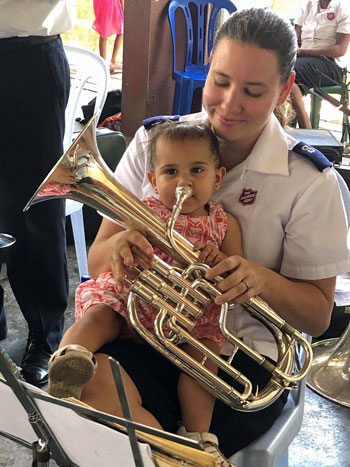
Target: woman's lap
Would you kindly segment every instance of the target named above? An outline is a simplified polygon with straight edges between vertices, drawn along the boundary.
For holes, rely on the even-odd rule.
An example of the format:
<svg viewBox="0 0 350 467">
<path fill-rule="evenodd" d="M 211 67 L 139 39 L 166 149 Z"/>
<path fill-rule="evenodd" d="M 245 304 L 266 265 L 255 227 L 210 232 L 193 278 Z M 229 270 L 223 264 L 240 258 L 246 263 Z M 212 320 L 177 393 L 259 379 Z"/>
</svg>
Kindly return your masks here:
<svg viewBox="0 0 350 467">
<path fill-rule="evenodd" d="M 342 78 L 341 69 L 333 60 L 322 57 L 298 57 L 294 69 L 296 73 L 296 77 L 295 81 L 300 87 L 303 93 L 306 94 L 307 90 L 316 86 L 329 86 L 337 84 L 333 81 L 341 82 Z"/>
<path fill-rule="evenodd" d="M 181 415 L 180 408 L 177 397 L 177 383 L 180 373 L 179 369 L 157 351 L 147 345 L 134 343 L 125 339 L 120 339 L 103 347 L 98 351 L 116 358 L 134 382 L 140 393 L 143 403 L 143 407 L 153 414 L 165 430 L 175 433 L 180 425 Z M 284 393 L 276 402 L 264 410 L 256 412 L 241 412 L 232 409 L 217 399 L 215 406 L 210 431 L 218 436 L 220 443 L 220 448 L 227 457 L 241 449 L 268 430 L 282 410 L 288 395 Z M 246 356 L 241 354 L 234 365 L 261 387 L 263 387 L 269 379 L 269 374 Z"/>
</svg>

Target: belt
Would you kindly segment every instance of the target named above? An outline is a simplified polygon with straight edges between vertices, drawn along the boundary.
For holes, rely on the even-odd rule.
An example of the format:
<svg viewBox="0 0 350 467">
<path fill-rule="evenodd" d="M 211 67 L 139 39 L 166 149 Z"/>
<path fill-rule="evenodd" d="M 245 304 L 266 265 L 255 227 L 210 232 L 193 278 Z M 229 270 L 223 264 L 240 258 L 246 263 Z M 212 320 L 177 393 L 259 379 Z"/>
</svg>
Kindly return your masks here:
<svg viewBox="0 0 350 467">
<path fill-rule="evenodd" d="M 60 35 L 52 35 L 48 36 L 34 36 L 20 37 L 0 38 L 0 52 L 6 52 L 21 48 L 24 48 L 45 43 L 50 42 L 57 39 Z"/>
</svg>

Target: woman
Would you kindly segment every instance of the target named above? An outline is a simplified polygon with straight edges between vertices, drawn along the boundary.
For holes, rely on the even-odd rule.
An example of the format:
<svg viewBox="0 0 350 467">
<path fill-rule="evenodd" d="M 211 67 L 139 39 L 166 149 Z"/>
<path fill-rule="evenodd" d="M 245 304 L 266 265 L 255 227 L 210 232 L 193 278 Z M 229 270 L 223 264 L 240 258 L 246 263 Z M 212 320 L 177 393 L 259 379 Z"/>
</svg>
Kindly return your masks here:
<svg viewBox="0 0 350 467">
<path fill-rule="evenodd" d="M 299 15 L 294 22 L 299 45 L 295 69 L 296 75 L 295 84 L 291 91 L 292 102 L 297 115 L 297 120 L 300 128 L 312 128 L 310 120 L 303 101 L 303 97 L 309 89 L 315 86 L 331 86 L 343 81 L 341 66 L 346 67 L 343 58 L 346 53 L 350 39 L 350 17 L 349 8 L 345 1 L 339 0 L 308 0 L 301 10 Z"/>
<path fill-rule="evenodd" d="M 220 284 L 223 295 L 215 301 L 233 300 L 239 304 L 259 294 L 291 325 L 312 335 L 319 335 L 328 327 L 332 307 L 336 275 L 350 270 L 349 252 L 346 244 L 347 222 L 336 173 L 320 155 L 320 170 L 308 159 L 311 149 L 301 144 L 292 152 L 297 142 L 284 133 L 272 111 L 286 100 L 294 81 L 293 69 L 297 47 L 294 29 L 277 14 L 264 8 L 238 11 L 218 31 L 203 97 L 206 112 L 187 116 L 180 119 L 209 123 L 219 138 L 222 161 L 227 170 L 223 185 L 212 198 L 224 205 L 225 209 L 236 217 L 241 226 L 245 257 L 232 256 L 215 265 L 207 274 L 208 279 L 227 272 L 227 276 Z M 99 365 L 95 378 L 83 389 L 82 400 L 100 410 L 115 414 L 121 413 L 109 365 L 107 353 L 117 358 L 125 370 L 123 374 L 133 418 L 137 421 L 176 432 L 181 417 L 176 392 L 179 370 L 148 346 L 125 340 L 122 344 L 112 343 L 103 347 L 96 356 Z M 215 405 L 210 432 L 218 436 L 222 452 L 228 457 L 265 432 L 279 415 L 286 401 L 286 394 L 282 395 L 274 404 L 262 411 L 251 413 L 234 411 L 219 401 Z M 104 219 L 89 254 L 89 269 L 94 278 L 104 271 L 112 270 L 118 280 L 125 273 L 123 264 L 132 264 L 135 248 L 150 256 L 154 250 L 145 238 L 137 232 L 115 234 L 114 222 Z M 148 179 L 148 131 L 140 127 L 116 171 L 117 179 L 140 198 L 149 195 L 152 189 Z M 229 316 L 239 337 L 272 360 L 276 358 L 276 348 L 265 328 L 239 308 Z M 260 388 L 271 378 L 246 356 L 240 354 L 235 365 L 251 378 Z M 297 153 L 300 147 L 304 148 L 302 155 Z"/>
</svg>

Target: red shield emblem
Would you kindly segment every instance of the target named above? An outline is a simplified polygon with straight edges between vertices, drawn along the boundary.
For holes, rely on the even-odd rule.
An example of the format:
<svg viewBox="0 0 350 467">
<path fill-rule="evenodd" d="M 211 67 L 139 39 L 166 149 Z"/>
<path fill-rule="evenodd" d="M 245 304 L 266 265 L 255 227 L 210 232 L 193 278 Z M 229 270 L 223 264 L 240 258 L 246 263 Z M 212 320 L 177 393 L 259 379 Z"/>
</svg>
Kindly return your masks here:
<svg viewBox="0 0 350 467">
<path fill-rule="evenodd" d="M 239 203 L 243 205 L 244 206 L 248 206 L 254 204 L 256 200 L 257 194 L 257 190 L 254 190 L 250 188 L 243 188 L 242 192 L 239 198 Z"/>
<path fill-rule="evenodd" d="M 335 18 L 335 14 L 333 12 L 329 12 L 328 14 L 327 12 L 327 19 L 329 20 L 333 20 Z"/>
</svg>

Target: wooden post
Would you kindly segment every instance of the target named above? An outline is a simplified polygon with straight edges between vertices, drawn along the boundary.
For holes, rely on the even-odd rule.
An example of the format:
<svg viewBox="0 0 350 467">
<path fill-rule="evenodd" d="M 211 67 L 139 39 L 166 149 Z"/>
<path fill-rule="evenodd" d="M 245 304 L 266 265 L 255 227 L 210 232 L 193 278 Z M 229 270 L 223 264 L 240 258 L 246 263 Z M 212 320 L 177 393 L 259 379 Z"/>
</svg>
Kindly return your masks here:
<svg viewBox="0 0 350 467">
<path fill-rule="evenodd" d="M 174 82 L 172 78 L 172 41 L 167 12 L 168 6 L 168 0 L 125 0 L 124 34 L 123 67 L 122 102 L 122 131 L 129 141 L 144 119 L 156 115 L 171 115 L 172 105 L 174 90 Z"/>
</svg>

